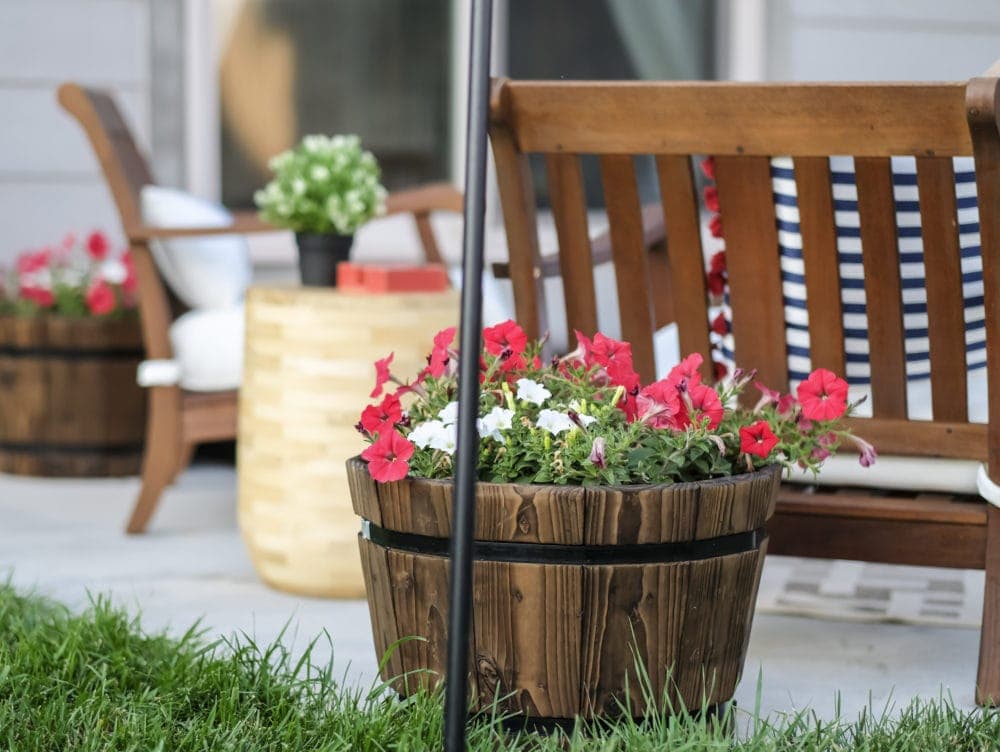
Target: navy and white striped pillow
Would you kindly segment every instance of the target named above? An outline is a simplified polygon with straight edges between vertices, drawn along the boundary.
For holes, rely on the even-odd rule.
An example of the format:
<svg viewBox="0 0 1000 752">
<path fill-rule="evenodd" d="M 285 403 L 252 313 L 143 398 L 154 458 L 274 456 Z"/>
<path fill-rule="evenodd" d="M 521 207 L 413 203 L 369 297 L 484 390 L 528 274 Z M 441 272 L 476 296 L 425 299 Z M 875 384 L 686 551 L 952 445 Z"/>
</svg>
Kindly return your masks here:
<svg viewBox="0 0 1000 752">
<path fill-rule="evenodd" d="M 871 383 L 857 194 L 852 157 L 830 157 L 830 163 L 841 280 L 847 378 L 850 385 L 863 386 Z M 907 377 L 912 381 L 930 378 L 926 290 L 915 161 L 912 157 L 893 157 L 892 166 L 903 299 Z M 806 378 L 811 370 L 804 270 L 793 160 L 783 156 L 770 160 L 783 286 L 789 372 L 792 385 Z M 955 158 L 954 163 L 966 329 L 968 370 L 983 369 L 986 363 L 983 280 L 974 168 L 972 158 Z M 721 348 L 725 360 L 732 361 L 733 349 L 732 335 L 722 337 Z M 729 319 L 728 300 L 724 312 Z"/>
</svg>

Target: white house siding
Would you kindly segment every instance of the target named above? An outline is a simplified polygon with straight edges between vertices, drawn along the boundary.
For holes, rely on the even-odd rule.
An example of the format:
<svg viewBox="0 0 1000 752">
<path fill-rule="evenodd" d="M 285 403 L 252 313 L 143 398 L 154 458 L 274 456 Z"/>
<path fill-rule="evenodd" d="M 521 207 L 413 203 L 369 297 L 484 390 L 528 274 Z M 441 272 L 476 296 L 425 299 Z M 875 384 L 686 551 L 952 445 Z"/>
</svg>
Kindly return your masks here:
<svg viewBox="0 0 1000 752">
<path fill-rule="evenodd" d="M 983 72 L 1000 57 L 1000 1 L 991 0 L 766 0 L 762 5 L 766 10 L 764 77 L 770 80 L 964 80 Z"/>
<path fill-rule="evenodd" d="M 82 129 L 57 105 L 55 92 L 60 83 L 71 80 L 111 90 L 116 95 L 143 149 L 150 144 L 151 124 L 150 4 L 148 0 L 1 0 L 0 5 L 0 265 L 7 265 L 20 250 L 59 241 L 66 232 L 101 228 L 121 238 L 117 214 Z"/>
</svg>

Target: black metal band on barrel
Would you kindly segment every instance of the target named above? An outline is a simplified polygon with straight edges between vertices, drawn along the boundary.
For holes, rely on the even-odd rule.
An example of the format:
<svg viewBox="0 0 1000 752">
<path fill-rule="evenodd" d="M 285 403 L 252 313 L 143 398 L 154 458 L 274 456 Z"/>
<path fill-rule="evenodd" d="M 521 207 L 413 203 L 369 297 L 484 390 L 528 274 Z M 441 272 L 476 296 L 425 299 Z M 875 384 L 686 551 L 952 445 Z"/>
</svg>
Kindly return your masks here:
<svg viewBox="0 0 1000 752">
<path fill-rule="evenodd" d="M 79 455 L 128 455 L 141 453 L 144 447 L 143 442 L 111 444 L 96 443 L 92 444 L 37 443 L 22 442 L 0 441 L 0 451 L 40 456 L 68 454 Z"/>
<path fill-rule="evenodd" d="M 664 543 L 634 544 L 595 544 L 577 545 L 519 542 L 474 541 L 475 560 L 522 563 L 582 565 L 644 564 L 699 560 L 758 550 L 766 536 L 763 527 L 755 530 L 707 539 Z M 412 553 L 448 557 L 450 539 L 389 530 L 367 520 L 362 520 L 362 536 L 379 546 L 407 551 Z"/>
<path fill-rule="evenodd" d="M 18 347 L 6 345 L 0 347 L 0 357 L 53 359 L 68 360 L 107 360 L 144 358 L 144 350 L 137 348 L 108 348 L 98 349 L 76 348 L 34 347 Z"/>
</svg>

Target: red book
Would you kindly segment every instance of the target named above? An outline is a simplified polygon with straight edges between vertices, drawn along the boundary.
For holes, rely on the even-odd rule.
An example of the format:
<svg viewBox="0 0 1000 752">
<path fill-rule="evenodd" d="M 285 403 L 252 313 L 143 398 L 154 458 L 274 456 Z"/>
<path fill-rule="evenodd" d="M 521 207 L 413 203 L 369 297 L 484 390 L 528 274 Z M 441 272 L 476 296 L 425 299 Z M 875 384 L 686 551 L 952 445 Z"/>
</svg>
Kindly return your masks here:
<svg viewBox="0 0 1000 752">
<path fill-rule="evenodd" d="M 378 265 L 367 265 L 343 262 L 338 265 L 337 274 L 337 289 L 345 291 L 372 293 L 407 292 L 441 292 L 451 287 L 445 266 L 438 264 L 414 266 L 384 264 Z"/>
</svg>

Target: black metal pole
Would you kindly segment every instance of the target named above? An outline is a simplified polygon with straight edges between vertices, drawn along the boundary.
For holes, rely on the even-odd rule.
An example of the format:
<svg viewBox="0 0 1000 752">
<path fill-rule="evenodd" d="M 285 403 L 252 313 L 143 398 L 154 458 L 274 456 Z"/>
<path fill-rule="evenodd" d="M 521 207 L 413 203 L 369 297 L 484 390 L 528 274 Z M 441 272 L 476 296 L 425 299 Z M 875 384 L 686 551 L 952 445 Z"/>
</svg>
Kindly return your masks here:
<svg viewBox="0 0 1000 752">
<path fill-rule="evenodd" d="M 481 349 L 481 311 L 487 148 L 487 124 L 489 100 L 492 0 L 472 0 L 471 36 L 469 69 L 465 187 L 462 295 L 461 301 L 458 428 L 453 518 L 452 525 L 447 676 L 445 704 L 445 752 L 464 752 L 468 703 L 468 656 L 472 601 L 473 543 L 478 453 L 479 354 Z"/>
</svg>

